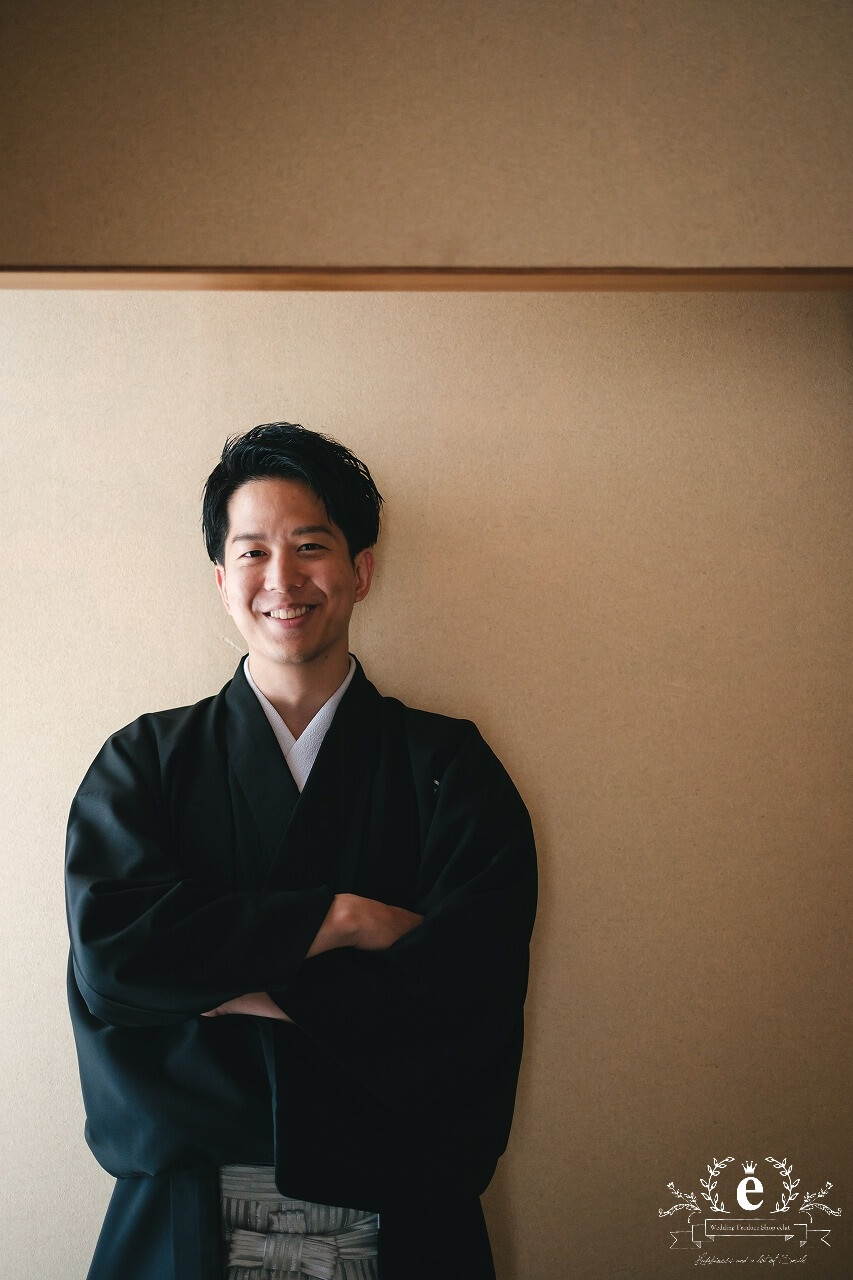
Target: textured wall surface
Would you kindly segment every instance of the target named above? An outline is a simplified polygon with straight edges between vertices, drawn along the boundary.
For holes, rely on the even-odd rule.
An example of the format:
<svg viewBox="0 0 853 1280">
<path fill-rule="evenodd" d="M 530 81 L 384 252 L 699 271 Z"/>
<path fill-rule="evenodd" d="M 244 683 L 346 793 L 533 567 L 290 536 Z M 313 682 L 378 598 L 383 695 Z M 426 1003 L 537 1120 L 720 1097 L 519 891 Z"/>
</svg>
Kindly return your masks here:
<svg viewBox="0 0 853 1280">
<path fill-rule="evenodd" d="M 339 0 L 89 0 L 0 0 L 0 264 L 481 265 L 796 266 L 853 265 L 853 92 L 853 10 L 847 0 L 504 0 L 379 0 L 370 4 Z"/>
<path fill-rule="evenodd" d="M 696 1192 L 711 1158 L 790 1158 L 802 1192 L 833 1182 L 831 1202 L 851 1213 L 849 899 L 850 895 L 849 658 L 851 616 L 849 300 L 841 295 L 536 296 L 43 294 L 0 295 L 0 421 L 5 469 L 2 752 L 4 892 L 0 900 L 4 1034 L 0 1041 L 4 1232 L 0 1274 L 10 1280 L 65 1280 L 84 1275 L 110 1188 L 83 1145 L 81 1102 L 64 996 L 65 930 L 61 878 L 65 815 L 74 789 L 105 736 L 143 711 L 191 702 L 219 688 L 234 671 L 240 639 L 221 609 L 199 533 L 200 489 L 226 434 L 280 416 L 337 434 L 367 459 L 389 504 L 374 591 L 360 608 L 353 644 L 375 683 L 417 705 L 474 718 L 513 774 L 534 816 L 543 871 L 525 1056 L 513 1139 L 485 1200 L 501 1280 L 630 1280 L 684 1276 L 694 1256 L 669 1252 L 667 1183 Z M 814 1224 L 832 1227 L 832 1250 L 809 1242 L 806 1276 L 844 1277 L 853 1271 L 846 1216 Z M 47 1202 L 59 1249 L 33 1250 Z"/>
</svg>

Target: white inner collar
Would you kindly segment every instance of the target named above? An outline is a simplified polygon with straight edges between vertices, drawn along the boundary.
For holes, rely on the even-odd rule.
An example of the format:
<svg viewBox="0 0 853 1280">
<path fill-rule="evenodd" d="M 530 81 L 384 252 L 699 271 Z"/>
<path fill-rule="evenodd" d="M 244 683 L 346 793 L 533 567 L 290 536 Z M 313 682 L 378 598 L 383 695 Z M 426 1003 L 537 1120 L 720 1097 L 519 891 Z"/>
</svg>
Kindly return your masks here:
<svg viewBox="0 0 853 1280">
<path fill-rule="evenodd" d="M 255 683 L 252 677 L 247 656 L 243 665 L 247 682 L 256 695 L 272 728 L 299 791 L 303 789 L 315 761 L 324 737 L 330 726 L 338 706 L 354 676 L 356 665 L 354 658 L 350 655 L 348 672 L 343 682 L 318 711 L 298 739 L 293 735 L 276 709 Z"/>
</svg>

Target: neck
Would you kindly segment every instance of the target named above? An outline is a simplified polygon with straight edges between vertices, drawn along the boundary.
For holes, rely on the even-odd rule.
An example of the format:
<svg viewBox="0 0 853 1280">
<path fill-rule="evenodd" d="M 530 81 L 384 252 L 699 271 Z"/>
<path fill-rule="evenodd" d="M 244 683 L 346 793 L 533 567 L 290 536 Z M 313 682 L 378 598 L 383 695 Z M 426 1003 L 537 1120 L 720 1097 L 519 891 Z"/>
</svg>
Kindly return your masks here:
<svg viewBox="0 0 853 1280">
<path fill-rule="evenodd" d="M 250 653 L 249 665 L 254 682 L 276 709 L 295 738 L 299 737 L 320 709 L 342 684 L 349 670 L 349 653 L 345 651 L 341 654 L 325 655 L 305 664 L 291 665 L 272 663 Z"/>
</svg>

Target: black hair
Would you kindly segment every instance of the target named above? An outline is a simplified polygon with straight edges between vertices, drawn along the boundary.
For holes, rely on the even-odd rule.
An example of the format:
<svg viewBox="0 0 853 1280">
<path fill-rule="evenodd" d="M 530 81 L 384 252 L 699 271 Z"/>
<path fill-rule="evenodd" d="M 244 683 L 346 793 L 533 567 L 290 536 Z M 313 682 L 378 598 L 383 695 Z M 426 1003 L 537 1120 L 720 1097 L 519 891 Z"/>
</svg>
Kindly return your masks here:
<svg viewBox="0 0 853 1280">
<path fill-rule="evenodd" d="M 328 516 L 343 532 L 352 558 L 360 551 L 374 545 L 378 537 L 382 499 L 366 465 L 344 446 L 331 438 L 298 425 L 284 422 L 274 422 L 257 426 L 244 433 L 227 439 L 219 462 L 206 481 L 203 498 L 202 521 L 205 544 L 211 561 L 222 564 L 228 529 L 228 502 L 235 491 L 249 480 L 274 477 L 305 483 L 323 504 Z"/>
</svg>

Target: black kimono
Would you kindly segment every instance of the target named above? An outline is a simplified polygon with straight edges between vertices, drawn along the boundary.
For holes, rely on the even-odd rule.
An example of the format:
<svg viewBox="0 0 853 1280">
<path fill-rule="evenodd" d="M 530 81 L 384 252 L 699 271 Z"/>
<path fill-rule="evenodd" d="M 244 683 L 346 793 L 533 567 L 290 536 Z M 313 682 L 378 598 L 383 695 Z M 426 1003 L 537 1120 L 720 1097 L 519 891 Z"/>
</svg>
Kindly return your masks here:
<svg viewBox="0 0 853 1280">
<path fill-rule="evenodd" d="M 380 1212 L 381 1280 L 493 1276 L 479 1199 L 508 1140 L 521 1054 L 529 943 L 536 905 L 535 853 L 528 814 L 511 781 L 472 723 L 415 710 L 379 694 L 358 665 L 300 796 L 242 664 L 222 692 L 191 707 L 144 715 L 109 739 L 90 768 L 70 809 L 67 854 L 67 894 L 71 947 L 69 995 L 87 1117 L 86 1138 L 99 1163 L 118 1179 L 90 1273 L 90 1280 L 222 1280 L 217 1168 L 224 1164 L 274 1164 L 278 1188 L 289 1197 Z M 425 920 L 384 952 L 342 948 L 304 959 L 336 892 L 351 892 L 424 914 Z M 199 1016 L 234 996 L 267 990 L 294 1023 L 236 1015 L 208 1019 Z"/>
</svg>

